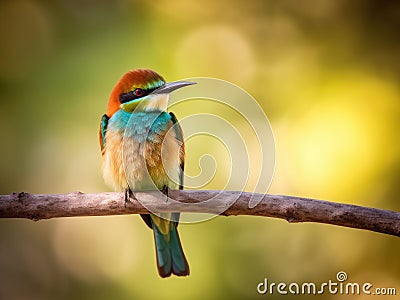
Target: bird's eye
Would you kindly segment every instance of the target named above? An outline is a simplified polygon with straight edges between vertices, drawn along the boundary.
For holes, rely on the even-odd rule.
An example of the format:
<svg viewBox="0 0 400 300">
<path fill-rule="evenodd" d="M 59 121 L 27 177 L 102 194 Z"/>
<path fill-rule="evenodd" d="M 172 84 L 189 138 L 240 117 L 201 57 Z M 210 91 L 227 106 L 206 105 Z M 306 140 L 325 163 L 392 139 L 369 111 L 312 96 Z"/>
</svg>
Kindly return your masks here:
<svg viewBox="0 0 400 300">
<path fill-rule="evenodd" d="M 120 94 L 119 99 L 120 99 L 120 103 L 124 103 L 135 99 L 138 98 L 145 96 L 147 94 L 146 90 L 140 89 L 141 88 L 136 88 L 135 90 L 125 93 Z"/>
<path fill-rule="evenodd" d="M 133 92 L 136 97 L 141 97 L 145 95 L 145 91 L 143 89 L 137 88 L 133 91 Z"/>
</svg>

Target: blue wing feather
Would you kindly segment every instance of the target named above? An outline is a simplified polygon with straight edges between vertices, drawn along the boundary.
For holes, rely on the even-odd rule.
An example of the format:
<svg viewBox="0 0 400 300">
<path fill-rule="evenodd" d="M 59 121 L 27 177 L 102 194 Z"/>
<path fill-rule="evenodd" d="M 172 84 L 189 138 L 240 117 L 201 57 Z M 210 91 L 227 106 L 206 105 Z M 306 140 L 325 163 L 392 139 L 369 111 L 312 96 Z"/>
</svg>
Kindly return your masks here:
<svg viewBox="0 0 400 300">
<path fill-rule="evenodd" d="M 99 133 L 100 145 L 102 152 L 104 148 L 106 143 L 106 139 L 105 137 L 107 129 L 109 119 L 111 119 L 105 114 L 104 114 L 101 119 L 100 126 L 100 131 Z"/>
</svg>

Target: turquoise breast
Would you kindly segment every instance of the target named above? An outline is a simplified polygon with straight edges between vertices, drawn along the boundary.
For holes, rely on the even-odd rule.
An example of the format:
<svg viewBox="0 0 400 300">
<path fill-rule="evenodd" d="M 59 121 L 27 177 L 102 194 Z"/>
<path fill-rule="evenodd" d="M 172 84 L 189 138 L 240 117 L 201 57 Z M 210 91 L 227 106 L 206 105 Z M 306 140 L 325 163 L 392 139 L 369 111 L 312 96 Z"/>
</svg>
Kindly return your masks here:
<svg viewBox="0 0 400 300">
<path fill-rule="evenodd" d="M 124 136 L 124 138 L 132 138 L 136 140 L 140 143 L 147 141 L 158 142 L 161 136 L 169 129 L 171 117 L 167 112 L 161 112 L 157 111 L 153 112 L 144 112 L 130 113 L 120 110 L 112 116 L 109 122 L 108 129 L 115 131 L 120 131 Z"/>
</svg>

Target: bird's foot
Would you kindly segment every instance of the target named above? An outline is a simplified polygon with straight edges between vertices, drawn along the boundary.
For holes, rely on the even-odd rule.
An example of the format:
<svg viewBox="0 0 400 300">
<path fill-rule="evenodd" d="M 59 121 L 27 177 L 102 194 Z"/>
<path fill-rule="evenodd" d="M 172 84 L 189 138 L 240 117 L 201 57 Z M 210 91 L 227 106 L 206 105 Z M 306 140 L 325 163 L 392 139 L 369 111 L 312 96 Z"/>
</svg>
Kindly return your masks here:
<svg viewBox="0 0 400 300">
<path fill-rule="evenodd" d="M 128 188 L 126 190 L 125 188 L 124 195 L 124 201 L 125 199 L 124 203 L 125 209 L 127 205 L 127 203 L 131 202 L 130 199 L 131 198 L 135 199 L 135 197 L 132 191 Z"/>
<path fill-rule="evenodd" d="M 161 191 L 166 197 L 165 203 L 166 202 L 167 204 L 169 197 L 169 190 L 168 186 L 164 185 Z"/>
</svg>

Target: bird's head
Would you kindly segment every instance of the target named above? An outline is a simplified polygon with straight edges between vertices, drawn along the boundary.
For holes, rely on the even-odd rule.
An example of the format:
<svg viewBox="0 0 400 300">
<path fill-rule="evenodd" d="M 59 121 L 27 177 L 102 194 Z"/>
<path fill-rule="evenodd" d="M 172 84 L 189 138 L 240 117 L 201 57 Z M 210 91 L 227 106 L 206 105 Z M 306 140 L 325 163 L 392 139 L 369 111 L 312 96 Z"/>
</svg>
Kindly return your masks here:
<svg viewBox="0 0 400 300">
<path fill-rule="evenodd" d="M 131 113 L 135 111 L 155 111 L 153 110 L 163 111 L 167 109 L 169 93 L 179 88 L 190 85 L 195 84 L 194 82 L 180 81 L 166 83 L 163 77 L 154 71 L 147 69 L 135 69 L 124 74 L 112 91 L 108 105 L 107 114 L 110 118 L 116 111 L 120 109 Z"/>
</svg>

